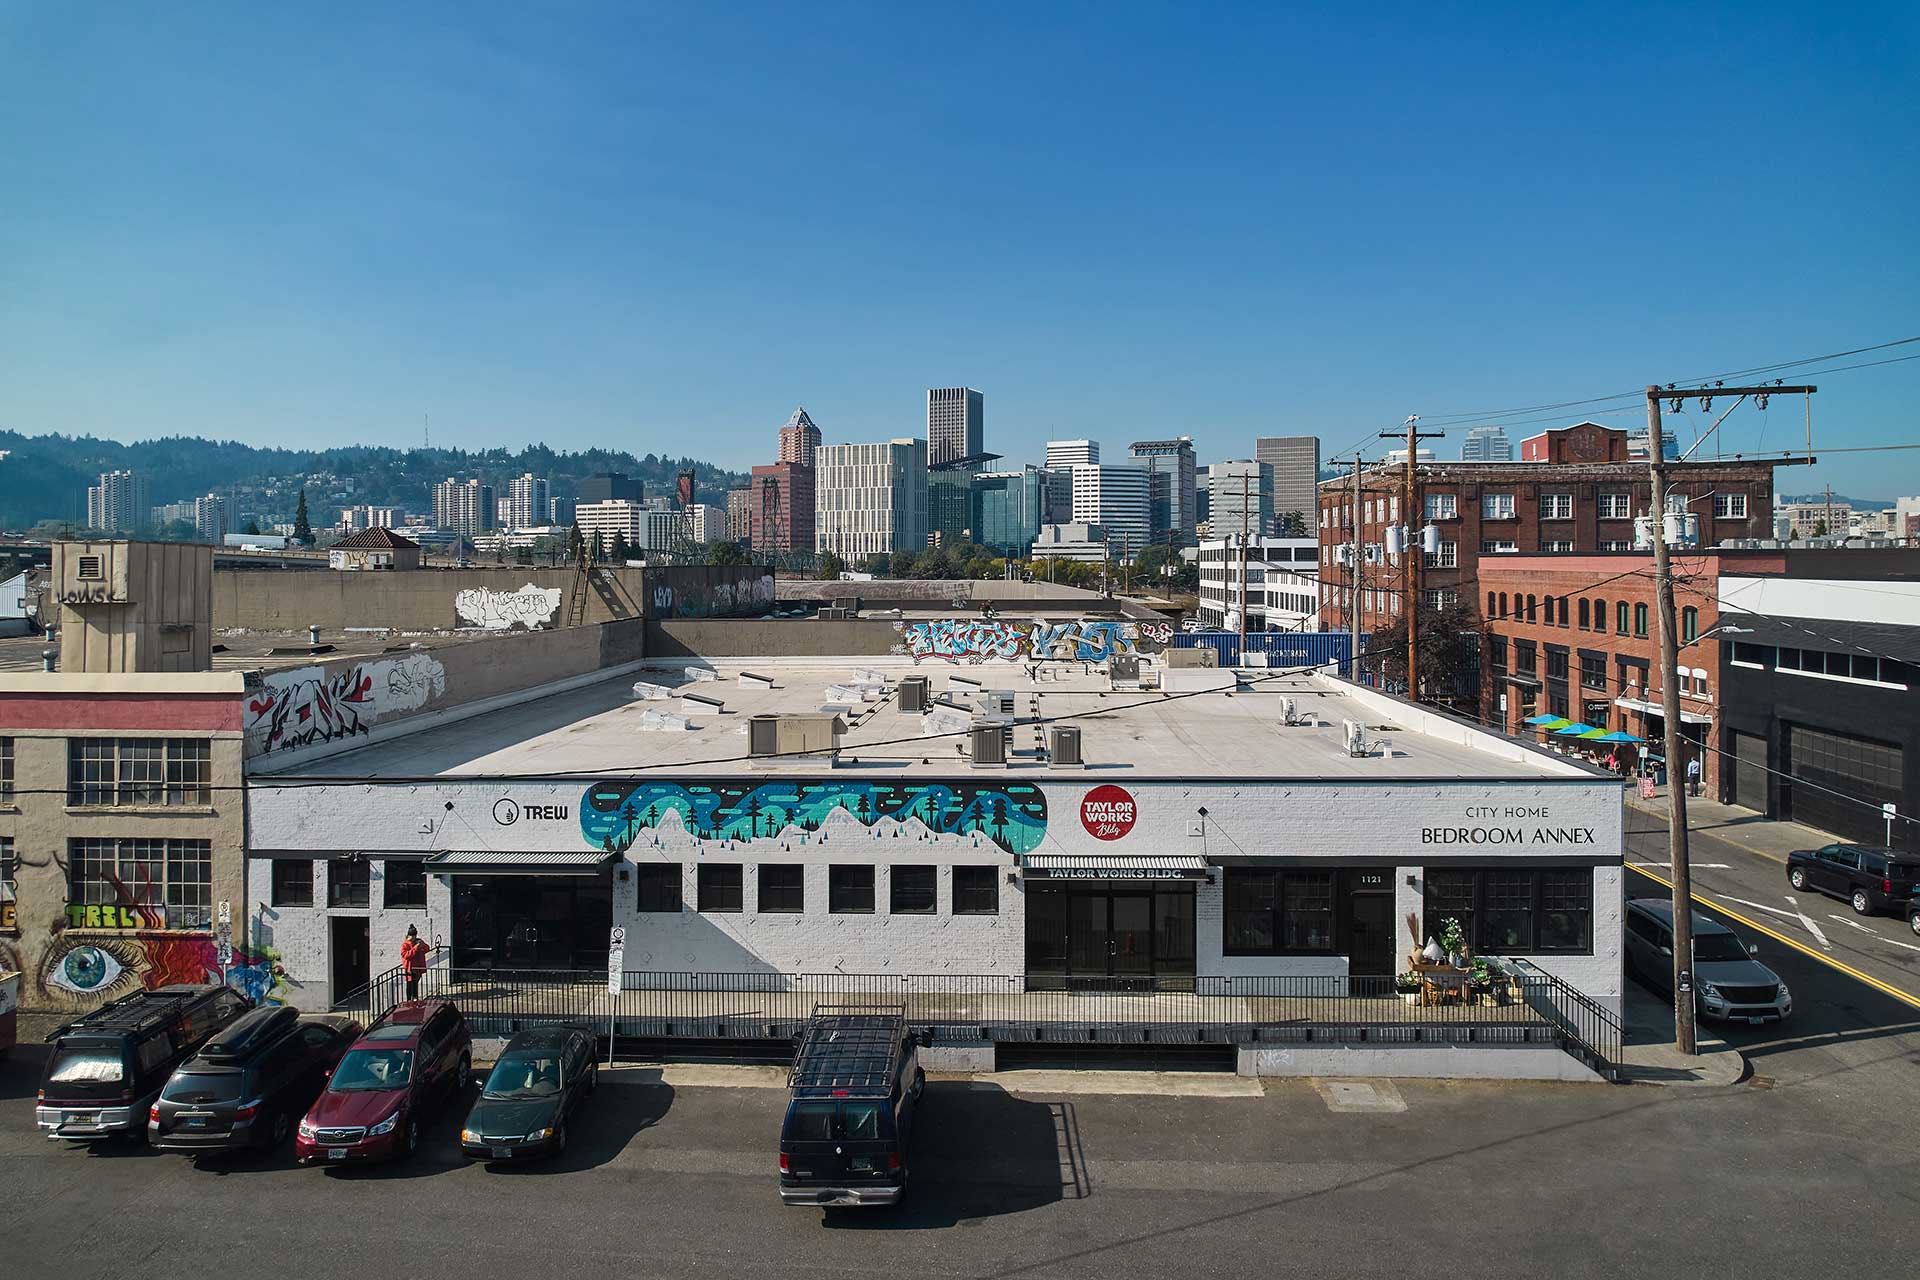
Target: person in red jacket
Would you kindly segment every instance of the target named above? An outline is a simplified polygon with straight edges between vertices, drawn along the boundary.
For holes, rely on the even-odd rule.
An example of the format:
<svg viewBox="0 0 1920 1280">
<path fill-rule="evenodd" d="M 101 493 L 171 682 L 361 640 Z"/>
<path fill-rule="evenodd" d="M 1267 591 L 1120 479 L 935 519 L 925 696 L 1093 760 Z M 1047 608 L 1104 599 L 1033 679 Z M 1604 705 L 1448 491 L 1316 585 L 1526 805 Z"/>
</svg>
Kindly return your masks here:
<svg viewBox="0 0 1920 1280">
<path fill-rule="evenodd" d="M 406 936 L 400 947 L 400 957 L 405 977 L 407 997 L 410 1000 L 418 998 L 420 983 L 427 966 L 428 946 L 419 937 L 415 926 L 409 925 Z"/>
</svg>

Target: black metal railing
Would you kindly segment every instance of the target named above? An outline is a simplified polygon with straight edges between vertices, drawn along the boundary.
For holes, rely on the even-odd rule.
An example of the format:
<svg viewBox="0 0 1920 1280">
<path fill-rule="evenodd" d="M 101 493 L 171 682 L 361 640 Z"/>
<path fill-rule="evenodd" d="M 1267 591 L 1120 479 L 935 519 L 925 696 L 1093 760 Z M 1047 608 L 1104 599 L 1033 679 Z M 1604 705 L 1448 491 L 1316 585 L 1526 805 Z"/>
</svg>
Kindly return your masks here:
<svg viewBox="0 0 1920 1280">
<path fill-rule="evenodd" d="M 1452 994 L 1439 1001 L 1399 991 L 1391 977 L 1196 977 L 1169 991 L 1164 983 L 1142 989 L 1033 989 L 1043 978 L 1026 975 L 796 974 L 765 971 L 724 973 L 628 971 L 617 994 L 609 994 L 605 970 L 492 970 L 451 968 L 439 952 L 420 981 L 419 994 L 455 997 L 477 1033 L 497 1036 L 556 1021 L 648 1039 L 793 1039 L 817 1003 L 903 1005 L 910 1024 L 938 1035 L 1000 1041 L 1117 1043 L 1450 1042 L 1555 1044 L 1611 1079 L 1620 1057 L 1621 1024 L 1610 1012 L 1563 981 L 1531 965 L 1513 963 L 1484 990 Z M 405 972 L 395 968 L 335 1005 L 372 1021 L 406 996 Z"/>
</svg>

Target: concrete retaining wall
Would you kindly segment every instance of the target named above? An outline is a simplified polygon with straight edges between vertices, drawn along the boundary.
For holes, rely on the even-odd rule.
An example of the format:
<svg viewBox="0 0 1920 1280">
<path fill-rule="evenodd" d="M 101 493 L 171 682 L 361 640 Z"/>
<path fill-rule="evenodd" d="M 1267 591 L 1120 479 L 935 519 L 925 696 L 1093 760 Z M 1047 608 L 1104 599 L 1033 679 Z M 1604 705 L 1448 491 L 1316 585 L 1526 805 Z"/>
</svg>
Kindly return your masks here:
<svg viewBox="0 0 1920 1280">
<path fill-rule="evenodd" d="M 1243 1076 L 1266 1076 L 1461 1079 L 1516 1079 L 1603 1083 L 1598 1075 L 1557 1046 L 1528 1044 L 1306 1045 L 1238 1049 L 1236 1071 Z"/>
</svg>

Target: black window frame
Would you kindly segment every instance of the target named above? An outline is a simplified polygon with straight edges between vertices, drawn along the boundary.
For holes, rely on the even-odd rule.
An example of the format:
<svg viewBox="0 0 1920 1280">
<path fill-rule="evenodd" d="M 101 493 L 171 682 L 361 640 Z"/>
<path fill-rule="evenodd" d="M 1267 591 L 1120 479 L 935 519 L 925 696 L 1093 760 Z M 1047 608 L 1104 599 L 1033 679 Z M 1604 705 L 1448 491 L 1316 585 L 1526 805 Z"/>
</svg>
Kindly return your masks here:
<svg viewBox="0 0 1920 1280">
<path fill-rule="evenodd" d="M 677 914 L 683 912 L 684 876 L 682 865 L 678 863 L 641 863 L 634 868 L 636 891 L 636 912 L 651 914 Z"/>
<path fill-rule="evenodd" d="M 1423 911 L 1426 933 L 1438 937 L 1447 918 L 1460 918 L 1474 955 L 1594 955 L 1594 867 L 1494 866 L 1428 868 L 1424 874 Z M 1498 931 L 1505 920 L 1510 934 L 1520 922 L 1514 918 L 1524 911 L 1524 944 L 1500 941 Z M 1557 927 L 1563 934 L 1569 923 L 1576 927 L 1576 940 L 1549 945 L 1547 940 Z"/>
<path fill-rule="evenodd" d="M 1304 867 L 1247 867 L 1223 869 L 1222 955 L 1241 956 L 1338 955 L 1341 940 L 1337 935 L 1337 879 L 1335 871 Z M 1303 945 L 1301 939 L 1314 937 L 1316 924 L 1324 934 L 1324 945 Z"/>
<path fill-rule="evenodd" d="M 1569 652 L 1564 646 L 1548 645 L 1546 649 L 1546 679 L 1565 682 L 1569 675 Z"/>
<path fill-rule="evenodd" d="M 1590 654 L 1580 653 L 1581 687 L 1585 689 L 1594 689 L 1604 691 L 1607 687 L 1607 662 L 1605 654 Z"/>
<path fill-rule="evenodd" d="M 870 864 L 831 864 L 828 869 L 828 905 L 830 914 L 875 914 L 875 868 Z M 858 905 L 864 897 L 864 905 Z"/>
<path fill-rule="evenodd" d="M 803 914 L 805 910 L 805 865 L 798 863 L 760 863 L 756 869 L 757 891 L 757 911 L 763 914 Z"/>
<path fill-rule="evenodd" d="M 889 867 L 889 915 L 930 915 L 938 913 L 938 868 L 930 864 L 896 864 Z M 906 885 L 902 883 L 902 873 L 908 873 Z M 903 906 L 903 895 L 908 904 Z"/>
<path fill-rule="evenodd" d="M 953 893 L 952 915 L 999 915 L 1000 868 L 993 866 L 954 866 L 953 871 Z M 977 905 L 977 900 L 984 898 L 987 906 Z"/>
<path fill-rule="evenodd" d="M 703 862 L 699 865 L 696 878 L 697 911 L 702 914 L 742 914 L 744 910 L 744 872 L 742 863 Z"/>
<path fill-rule="evenodd" d="M 315 906 L 313 862 L 305 859 L 271 859 L 269 902 L 272 907 L 309 908 Z M 295 868 L 304 869 L 304 894 L 290 891 L 297 882 Z"/>
<path fill-rule="evenodd" d="M 363 857 L 328 859 L 327 880 L 327 905 L 329 909 L 362 909 L 371 907 L 371 863 Z"/>
<path fill-rule="evenodd" d="M 382 905 L 384 909 L 400 909 L 423 910 L 427 907 L 427 876 L 424 861 L 411 858 L 389 858 L 382 861 Z"/>
</svg>

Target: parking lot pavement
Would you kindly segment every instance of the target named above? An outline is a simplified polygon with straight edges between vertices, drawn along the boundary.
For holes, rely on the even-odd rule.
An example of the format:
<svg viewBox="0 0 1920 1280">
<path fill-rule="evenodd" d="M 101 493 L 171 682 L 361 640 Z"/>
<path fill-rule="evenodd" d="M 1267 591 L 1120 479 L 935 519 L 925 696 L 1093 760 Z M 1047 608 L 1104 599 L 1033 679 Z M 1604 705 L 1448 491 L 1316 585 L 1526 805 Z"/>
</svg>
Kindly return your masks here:
<svg viewBox="0 0 1920 1280">
<path fill-rule="evenodd" d="M 1720 1275 L 1736 1257 L 1743 1276 L 1882 1272 L 1909 1244 L 1904 1215 L 1848 1212 L 1910 1183 L 1920 1122 L 1887 1100 L 1910 1094 L 1912 1030 L 1867 1040 L 1827 1010 L 1757 1046 L 1773 1087 L 1675 1090 L 1628 1086 L 1401 1081 L 1372 1090 L 1275 1079 L 1250 1096 L 1140 1096 L 941 1080 L 930 1085 L 911 1158 L 911 1193 L 897 1210 L 820 1212 L 777 1204 L 773 1147 L 784 1095 L 778 1089 L 716 1086 L 726 1073 L 647 1068 L 610 1072 L 558 1164 L 497 1170 L 462 1163 L 452 1150 L 459 1114 L 443 1115 L 413 1163 L 384 1170 L 293 1169 L 287 1153 L 206 1165 L 133 1149 L 69 1150 L 32 1131 L 32 1096 L 44 1050 L 26 1045 L 0 1071 L 0 1172 L 10 1193 L 4 1233 L 8 1273 L 24 1276 L 174 1276 L 215 1266 L 260 1276 L 493 1275 L 664 1277 L 861 1275 L 1149 1277 L 1260 1272 L 1403 1277 L 1413 1271 L 1481 1274 L 1524 1258 L 1530 1273 L 1607 1276 L 1645 1268 Z"/>
</svg>

